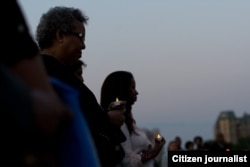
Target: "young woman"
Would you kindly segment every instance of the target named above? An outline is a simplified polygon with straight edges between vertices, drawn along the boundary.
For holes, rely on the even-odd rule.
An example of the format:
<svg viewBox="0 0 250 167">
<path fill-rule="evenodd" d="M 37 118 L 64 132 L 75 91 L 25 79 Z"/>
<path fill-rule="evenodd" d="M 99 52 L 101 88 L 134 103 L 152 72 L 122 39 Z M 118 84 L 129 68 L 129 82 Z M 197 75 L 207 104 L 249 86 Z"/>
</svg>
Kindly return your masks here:
<svg viewBox="0 0 250 167">
<path fill-rule="evenodd" d="M 122 146 L 126 154 L 122 161 L 121 166 L 126 167 L 154 167 L 155 163 L 154 158 L 158 155 L 165 143 L 165 139 L 163 137 L 161 141 L 156 140 L 154 144 L 149 140 L 145 132 L 137 126 L 134 118 L 132 112 L 132 105 L 136 102 L 138 93 L 136 89 L 136 83 L 132 73 L 125 71 L 115 71 L 107 76 L 102 86 L 101 93 L 101 106 L 107 110 L 112 102 L 118 99 L 121 101 L 126 101 L 125 122 L 122 126 L 121 129 L 127 138 L 125 142 L 122 143 Z"/>
</svg>

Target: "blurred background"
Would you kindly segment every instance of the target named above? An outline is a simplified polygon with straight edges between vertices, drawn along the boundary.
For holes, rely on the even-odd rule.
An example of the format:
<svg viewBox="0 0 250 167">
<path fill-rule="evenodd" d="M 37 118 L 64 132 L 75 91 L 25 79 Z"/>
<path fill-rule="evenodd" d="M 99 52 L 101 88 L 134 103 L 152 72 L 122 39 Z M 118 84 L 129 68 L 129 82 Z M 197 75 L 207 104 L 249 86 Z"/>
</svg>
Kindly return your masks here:
<svg viewBox="0 0 250 167">
<path fill-rule="evenodd" d="M 244 113 L 250 113 L 250 74 L 249 57 L 250 35 L 250 0 L 211 0 L 207 1 L 193 0 L 128 0 L 124 1 L 114 0 L 99 1 L 95 0 L 38 0 L 34 1 L 28 0 L 19 0 L 30 27 L 31 33 L 35 35 L 35 29 L 41 15 L 51 7 L 60 5 L 81 8 L 90 19 L 86 29 L 86 48 L 81 58 L 87 65 L 83 74 L 86 84 L 95 94 L 99 102 L 101 84 L 107 75 L 116 70 L 127 70 L 134 74 L 139 94 L 138 99 L 133 108 L 133 112 L 139 127 L 150 129 L 158 129 L 168 142 L 177 136 L 181 137 L 182 141 L 193 140 L 193 136 L 200 135 L 205 140 L 213 140 L 217 121 L 222 111 L 233 111 L 235 117 L 243 117 Z"/>
</svg>

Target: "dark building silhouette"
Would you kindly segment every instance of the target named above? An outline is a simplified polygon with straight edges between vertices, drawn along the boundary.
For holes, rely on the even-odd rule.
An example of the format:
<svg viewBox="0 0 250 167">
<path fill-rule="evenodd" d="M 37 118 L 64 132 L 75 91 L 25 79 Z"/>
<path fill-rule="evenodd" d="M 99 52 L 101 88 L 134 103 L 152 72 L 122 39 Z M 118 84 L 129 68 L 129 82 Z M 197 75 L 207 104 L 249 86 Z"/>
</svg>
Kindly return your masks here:
<svg viewBox="0 0 250 167">
<path fill-rule="evenodd" d="M 227 110 L 225 111 L 221 111 L 215 124 L 215 128 L 214 131 L 216 135 L 219 131 L 220 132 L 224 135 L 225 141 L 229 143 L 236 144 L 240 138 L 243 138 L 250 137 L 250 114 L 244 113 L 242 117 L 236 117 L 234 111 L 232 110 Z"/>
</svg>

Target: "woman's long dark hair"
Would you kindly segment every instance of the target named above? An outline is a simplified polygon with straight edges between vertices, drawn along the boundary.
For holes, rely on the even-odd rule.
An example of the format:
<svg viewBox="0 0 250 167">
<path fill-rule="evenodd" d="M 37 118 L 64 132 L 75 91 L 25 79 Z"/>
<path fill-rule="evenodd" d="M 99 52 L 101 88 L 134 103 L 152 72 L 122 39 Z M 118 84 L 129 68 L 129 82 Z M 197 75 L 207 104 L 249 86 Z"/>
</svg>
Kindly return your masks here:
<svg viewBox="0 0 250 167">
<path fill-rule="evenodd" d="M 126 111 L 124 115 L 125 115 L 125 122 L 131 135 L 132 131 L 133 132 L 135 133 L 133 125 L 134 120 L 132 116 L 132 104 L 128 102 L 130 102 L 130 86 L 132 79 L 134 79 L 133 74 L 127 71 L 115 71 L 108 75 L 104 81 L 101 90 L 101 97 L 100 101 L 101 105 L 106 112 L 111 102 L 114 102 L 117 98 L 122 101 L 126 101 Z"/>
</svg>

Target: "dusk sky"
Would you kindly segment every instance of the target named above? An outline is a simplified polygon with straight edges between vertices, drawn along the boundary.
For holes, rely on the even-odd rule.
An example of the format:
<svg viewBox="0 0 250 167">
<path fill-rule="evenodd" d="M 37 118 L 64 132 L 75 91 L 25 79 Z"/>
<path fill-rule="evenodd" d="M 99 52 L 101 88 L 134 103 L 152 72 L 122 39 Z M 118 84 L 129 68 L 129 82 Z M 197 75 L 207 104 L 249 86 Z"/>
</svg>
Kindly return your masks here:
<svg viewBox="0 0 250 167">
<path fill-rule="evenodd" d="M 88 65 L 84 72 L 85 83 L 94 93 L 99 101 L 101 85 L 107 75 L 115 70 L 127 70 L 134 74 L 139 94 L 138 99 L 133 108 L 133 112 L 138 126 L 149 128 L 159 128 L 162 134 L 168 142 L 178 135 L 182 138 L 183 144 L 188 140 L 192 140 L 195 135 L 201 135 L 205 140 L 213 139 L 213 126 L 221 110 L 234 110 L 236 115 L 240 117 L 245 112 L 250 114 L 250 0 L 244 0 L 116 0 L 105 0 L 101 1 L 93 0 L 18 0 L 25 15 L 33 36 L 41 14 L 54 6 L 64 6 L 80 8 L 89 18 L 89 22 L 86 28 L 86 49 L 83 53 L 82 58 Z"/>
</svg>

